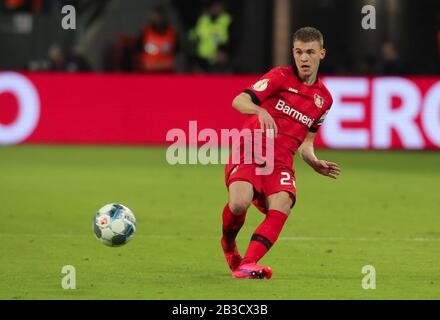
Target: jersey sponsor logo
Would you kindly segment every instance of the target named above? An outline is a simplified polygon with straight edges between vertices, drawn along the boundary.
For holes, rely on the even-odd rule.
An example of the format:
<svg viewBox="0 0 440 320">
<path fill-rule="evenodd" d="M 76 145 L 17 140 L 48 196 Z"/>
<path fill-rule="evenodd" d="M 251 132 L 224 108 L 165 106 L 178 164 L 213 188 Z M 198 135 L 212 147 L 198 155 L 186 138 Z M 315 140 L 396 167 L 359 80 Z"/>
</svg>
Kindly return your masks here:
<svg viewBox="0 0 440 320">
<path fill-rule="evenodd" d="M 289 92 L 298 93 L 298 90 L 290 87 L 288 89 Z"/>
<path fill-rule="evenodd" d="M 269 79 L 262 79 L 253 85 L 253 89 L 259 92 L 266 90 L 267 87 L 269 82 Z"/>
<path fill-rule="evenodd" d="M 314 97 L 314 101 L 315 105 L 319 108 L 323 108 L 322 107 L 324 103 L 324 99 L 320 96 L 317 94 L 315 94 Z"/>
<path fill-rule="evenodd" d="M 281 111 L 286 114 L 290 116 L 294 119 L 306 125 L 310 128 L 313 124 L 315 120 L 315 119 L 311 118 L 306 115 L 305 115 L 292 107 L 288 106 L 283 100 L 279 99 L 275 107 L 275 109 Z"/>
</svg>

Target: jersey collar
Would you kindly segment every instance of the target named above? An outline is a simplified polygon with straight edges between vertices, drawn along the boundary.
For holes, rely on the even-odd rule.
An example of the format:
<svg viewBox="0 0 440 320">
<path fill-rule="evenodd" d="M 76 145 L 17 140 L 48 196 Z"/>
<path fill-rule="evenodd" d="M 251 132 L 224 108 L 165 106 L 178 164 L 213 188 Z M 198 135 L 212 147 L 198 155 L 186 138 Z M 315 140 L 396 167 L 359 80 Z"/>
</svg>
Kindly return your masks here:
<svg viewBox="0 0 440 320">
<path fill-rule="evenodd" d="M 304 85 L 307 86 L 309 86 L 309 85 L 304 84 L 302 80 L 300 79 L 298 71 L 295 65 L 293 64 L 290 65 L 290 66 L 294 74 L 294 75 L 298 80 L 300 82 Z M 313 86 L 317 85 L 320 79 L 319 80 L 319 76 L 318 72 L 316 78 L 315 82 L 310 85 L 311 86 Z"/>
</svg>

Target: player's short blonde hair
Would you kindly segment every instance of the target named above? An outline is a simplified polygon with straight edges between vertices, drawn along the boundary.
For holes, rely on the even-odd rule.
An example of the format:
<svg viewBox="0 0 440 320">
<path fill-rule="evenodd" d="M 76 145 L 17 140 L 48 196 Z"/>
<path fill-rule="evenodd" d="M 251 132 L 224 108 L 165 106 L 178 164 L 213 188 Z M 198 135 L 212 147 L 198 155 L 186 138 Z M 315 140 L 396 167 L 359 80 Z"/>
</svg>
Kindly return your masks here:
<svg viewBox="0 0 440 320">
<path fill-rule="evenodd" d="M 294 34 L 293 39 L 293 43 L 296 41 L 308 42 L 317 41 L 320 45 L 322 49 L 324 45 L 323 37 L 322 33 L 317 29 L 313 27 L 305 27 L 298 29 Z"/>
</svg>

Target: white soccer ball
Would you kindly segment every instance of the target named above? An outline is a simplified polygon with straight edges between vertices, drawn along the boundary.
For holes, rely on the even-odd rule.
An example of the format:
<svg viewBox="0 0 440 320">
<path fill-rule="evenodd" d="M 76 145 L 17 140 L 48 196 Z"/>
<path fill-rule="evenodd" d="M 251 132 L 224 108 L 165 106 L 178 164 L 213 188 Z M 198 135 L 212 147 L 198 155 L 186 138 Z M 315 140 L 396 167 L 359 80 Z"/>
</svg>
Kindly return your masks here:
<svg viewBox="0 0 440 320">
<path fill-rule="evenodd" d="M 96 236 L 103 244 L 114 247 L 123 245 L 132 239 L 136 230 L 136 219 L 132 211 L 124 205 L 112 203 L 114 204 L 108 204 L 101 208 L 95 215 L 93 222 L 93 229 Z"/>
</svg>

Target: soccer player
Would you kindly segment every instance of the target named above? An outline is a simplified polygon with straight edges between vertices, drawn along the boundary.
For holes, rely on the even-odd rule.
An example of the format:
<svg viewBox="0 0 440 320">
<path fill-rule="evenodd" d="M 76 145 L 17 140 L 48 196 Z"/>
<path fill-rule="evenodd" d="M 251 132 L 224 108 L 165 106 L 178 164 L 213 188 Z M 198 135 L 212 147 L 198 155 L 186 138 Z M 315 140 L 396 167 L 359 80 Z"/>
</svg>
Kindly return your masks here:
<svg viewBox="0 0 440 320">
<path fill-rule="evenodd" d="M 339 164 L 319 159 L 315 156 L 313 144 L 316 134 L 332 104 L 332 96 L 317 75 L 320 62 L 325 56 L 326 52 L 323 46 L 323 37 L 320 31 L 311 27 L 305 27 L 296 31 L 293 37 L 293 54 L 295 66 L 273 68 L 257 82 L 235 98 L 232 103 L 233 107 L 241 113 L 250 115 L 245 122 L 244 127 L 251 130 L 260 129 L 267 134 L 273 133 L 274 157 L 274 169 L 270 175 L 258 175 L 255 169 L 260 165 L 254 161 L 250 163 L 241 161 L 238 165 L 229 161 L 225 168 L 225 180 L 229 193 L 229 199 L 223 211 L 222 218 L 223 219 L 221 244 L 233 278 L 269 278 L 273 275 L 270 267 L 257 265 L 257 263 L 275 243 L 296 200 L 296 191 L 293 164 L 294 154 L 298 152 L 303 160 L 318 173 L 336 179 L 340 172 Z M 237 249 L 235 239 L 245 220 L 247 210 L 252 202 L 265 215 L 265 219 L 254 232 L 243 259 Z"/>
</svg>

